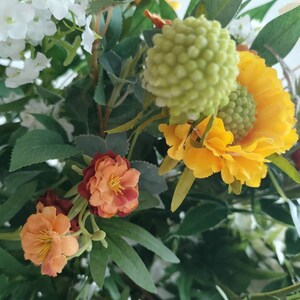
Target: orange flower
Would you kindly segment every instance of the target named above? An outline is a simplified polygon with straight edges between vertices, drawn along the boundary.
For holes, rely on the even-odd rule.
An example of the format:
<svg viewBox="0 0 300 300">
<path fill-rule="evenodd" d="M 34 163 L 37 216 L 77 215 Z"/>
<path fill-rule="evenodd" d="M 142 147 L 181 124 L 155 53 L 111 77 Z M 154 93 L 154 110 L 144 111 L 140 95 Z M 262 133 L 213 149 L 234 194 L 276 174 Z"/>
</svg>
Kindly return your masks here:
<svg viewBox="0 0 300 300">
<path fill-rule="evenodd" d="M 172 25 L 172 21 L 170 20 L 166 20 L 161 18 L 159 15 L 151 13 L 149 10 L 145 10 L 144 13 L 145 16 L 150 19 L 153 24 L 156 28 L 160 29 L 165 25 Z"/>
<path fill-rule="evenodd" d="M 92 212 L 99 215 L 100 217 L 109 218 L 116 215 L 121 216 L 126 216 L 138 207 L 138 182 L 140 173 L 136 169 L 132 168 L 127 160 L 119 155 L 117 156 L 111 152 L 104 154 L 97 154 L 94 158 L 91 163 L 84 171 L 84 180 L 78 185 L 78 190 L 81 195 L 88 200 L 93 209 Z"/>
<path fill-rule="evenodd" d="M 41 274 L 55 277 L 56 275 L 62 271 L 67 262 L 67 256 L 73 255 L 77 252 L 79 247 L 76 238 L 70 235 L 66 235 L 69 231 L 71 225 L 69 220 L 65 215 L 61 214 L 56 215 L 56 208 L 52 206 L 41 208 L 41 211 L 34 214 L 29 217 L 20 234 L 22 247 L 25 253 L 24 258 L 30 260 L 37 266 L 41 265 Z"/>
</svg>

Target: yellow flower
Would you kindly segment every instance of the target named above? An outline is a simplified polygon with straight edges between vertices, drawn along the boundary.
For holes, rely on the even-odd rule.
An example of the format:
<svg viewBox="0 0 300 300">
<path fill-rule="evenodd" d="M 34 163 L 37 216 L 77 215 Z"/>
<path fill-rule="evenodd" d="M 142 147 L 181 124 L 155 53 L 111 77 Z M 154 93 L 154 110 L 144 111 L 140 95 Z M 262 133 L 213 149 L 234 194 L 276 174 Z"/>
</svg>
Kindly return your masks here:
<svg viewBox="0 0 300 300">
<path fill-rule="evenodd" d="M 193 171 L 193 175 L 197 178 L 204 178 L 220 171 L 224 182 L 230 184 L 236 181 L 252 187 L 259 187 L 262 178 L 266 177 L 267 169 L 266 164 L 268 156 L 275 153 L 281 154 L 290 148 L 297 141 L 298 137 L 294 128 L 295 121 L 294 116 L 294 106 L 288 93 L 284 91 L 281 82 L 277 77 L 276 71 L 266 66 L 263 59 L 252 53 L 246 52 L 240 52 L 239 75 L 237 79 L 239 84 L 247 89 L 252 96 L 256 106 L 255 120 L 251 129 L 241 140 L 234 141 L 234 136 L 231 131 L 226 130 L 222 118 L 216 117 L 205 138 L 204 136 L 210 117 L 206 118 L 191 130 L 191 125 L 187 124 L 178 126 L 160 125 L 160 129 L 165 136 L 167 144 L 171 147 L 168 151 L 168 156 L 176 160 L 183 160 L 186 166 Z"/>
<path fill-rule="evenodd" d="M 174 10 L 178 10 L 180 7 L 180 1 L 172 0 L 166 0 L 166 1 Z M 140 4 L 142 0 L 135 0 L 136 5 Z"/>
</svg>

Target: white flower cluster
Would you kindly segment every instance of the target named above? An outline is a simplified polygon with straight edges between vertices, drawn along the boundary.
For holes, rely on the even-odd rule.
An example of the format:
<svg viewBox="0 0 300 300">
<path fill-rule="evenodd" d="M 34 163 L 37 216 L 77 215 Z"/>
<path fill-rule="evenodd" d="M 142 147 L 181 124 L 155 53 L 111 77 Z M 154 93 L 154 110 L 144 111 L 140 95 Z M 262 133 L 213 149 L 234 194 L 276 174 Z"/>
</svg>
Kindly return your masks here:
<svg viewBox="0 0 300 300">
<path fill-rule="evenodd" d="M 237 40 L 238 44 L 243 44 L 249 47 L 251 46 L 254 40 L 259 32 L 263 27 L 262 23 L 256 20 L 251 20 L 250 16 L 248 14 L 237 19 L 231 21 L 228 27 L 228 29 L 231 35 Z"/>
<path fill-rule="evenodd" d="M 73 14 L 75 21 L 78 26 L 86 26 L 85 30 L 82 35 L 83 45 L 86 51 L 91 52 L 92 44 L 94 40 L 94 34 L 90 28 L 91 16 L 87 18 L 86 13 L 90 0 L 0 0 L 0 59 L 15 60 L 21 60 L 17 68 L 8 67 L 6 71 L 7 79 L 5 83 L 7 87 L 17 87 L 23 84 L 32 83 L 38 76 L 40 71 L 49 66 L 50 61 L 43 53 L 37 53 L 36 58 L 27 60 L 24 63 L 25 58 L 23 53 L 28 42 L 34 46 L 41 43 L 45 36 L 51 36 L 55 34 L 57 30 L 55 20 L 61 20 Z"/>
<path fill-rule="evenodd" d="M 25 110 L 20 113 L 21 123 L 22 126 L 31 129 L 40 129 L 44 128 L 42 124 L 36 120 L 32 114 L 40 114 L 52 116 L 65 130 L 68 136 L 69 141 L 73 140 L 72 134 L 74 130 L 74 126 L 68 122 L 66 118 L 60 116 L 62 102 L 59 102 L 54 105 L 47 105 L 43 100 L 31 99 L 25 106 Z"/>
</svg>

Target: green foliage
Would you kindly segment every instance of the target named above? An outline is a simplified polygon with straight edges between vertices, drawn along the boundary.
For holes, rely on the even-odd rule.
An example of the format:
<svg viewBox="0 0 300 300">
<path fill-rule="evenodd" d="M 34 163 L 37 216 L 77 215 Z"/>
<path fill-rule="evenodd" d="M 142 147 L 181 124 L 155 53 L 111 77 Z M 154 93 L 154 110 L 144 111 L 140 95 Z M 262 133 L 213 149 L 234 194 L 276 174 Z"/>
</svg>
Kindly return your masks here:
<svg viewBox="0 0 300 300">
<path fill-rule="evenodd" d="M 300 279 L 300 215 L 299 188 L 300 178 L 297 159 L 298 143 L 283 155 L 274 154 L 266 158 L 269 171 L 259 187 L 249 188 L 236 179 L 228 186 L 219 173 L 195 181 L 194 173 L 182 163 L 168 156 L 176 147 L 170 149 L 158 127 L 160 123 L 169 124 L 169 111 L 156 105 L 154 95 L 147 91 L 143 73 L 148 49 L 154 46 L 153 37 L 162 32 L 143 14 L 146 9 L 164 19 L 175 20 L 178 13 L 164 0 L 102 0 L 92 0 L 86 13 L 93 16 L 90 27 L 97 38 L 91 55 L 83 49 L 82 34 L 86 28 L 78 25 L 78 16 L 74 13 L 59 21 L 52 15 L 57 31 L 36 44 L 26 40 L 26 46 L 19 59 L 34 58 L 39 51 L 51 59 L 50 66 L 41 71 L 37 80 L 13 89 L 6 87 L 7 66 L 15 66 L 9 61 L 1 60 L 0 75 L 0 300 L 24 299 L 99 300 L 155 299 L 210 300 L 299 299 Z M 81 227 L 79 231 L 67 233 L 78 237 L 79 251 L 68 260 L 61 273 L 54 277 L 42 275 L 40 268 L 24 257 L 19 231 L 36 210 L 36 203 L 50 190 L 55 193 L 58 203 L 73 207 L 65 214 Z M 280 62 L 287 77 L 289 91 L 297 100 L 296 81 L 282 59 L 289 54 L 300 35 L 300 6 L 265 24 L 251 47 L 270 65 Z M 251 0 L 189 0 L 185 17 L 205 15 L 209 20 L 218 20 L 224 29 L 233 20 L 247 14 L 250 18 L 261 21 L 277 0 L 272 0 L 250 10 Z M 137 186 L 132 186 L 131 178 L 123 178 L 102 172 L 94 175 L 91 168 L 85 181 L 82 173 L 96 154 L 106 154 L 109 150 L 123 157 L 141 174 Z M 111 219 L 97 215 L 102 208 L 91 206 L 89 196 L 77 193 L 86 184 L 91 185 L 100 180 L 104 186 L 95 188 L 96 201 L 104 200 L 106 206 L 129 204 L 138 191 L 138 207 L 129 214 L 117 212 Z M 195 144 L 201 148 L 215 118 L 211 118 L 203 136 L 196 139 Z M 168 83 L 178 72 L 172 64 L 168 73 L 162 76 Z M 176 59 L 187 60 L 176 41 Z M 186 62 L 189 78 L 193 77 L 192 70 L 200 67 Z M 198 134 L 194 125 L 202 120 L 201 116 L 192 125 L 189 133 Z M 192 39 L 192 35 L 179 34 L 178 39 Z M 37 101 L 31 111 L 27 111 L 31 101 Z M 166 89 L 166 93 L 176 93 L 176 89 Z M 201 80 L 194 85 L 201 90 Z M 220 157 L 230 153 L 214 153 Z M 157 70 L 167 62 L 161 61 Z M 178 84 L 187 87 L 182 79 Z M 220 47 L 211 40 L 212 47 Z M 184 97 L 191 95 L 188 88 Z M 187 147 L 186 141 L 178 147 Z M 199 165 L 207 163 L 198 159 Z M 177 142 L 177 134 L 172 138 Z M 241 158 L 232 156 L 233 160 Z"/>
<path fill-rule="evenodd" d="M 252 49 L 258 52 L 259 55 L 263 57 L 268 65 L 273 65 L 278 62 L 274 54 L 276 54 L 283 58 L 289 53 L 296 43 L 299 37 L 300 27 L 300 21 L 299 17 L 300 11 L 300 7 L 298 6 L 292 10 L 276 18 L 266 25 L 260 32 L 254 41 L 252 45 Z"/>
<path fill-rule="evenodd" d="M 10 171 L 14 171 L 18 169 L 29 165 L 43 162 L 49 159 L 64 159 L 76 155 L 80 153 L 76 148 L 70 145 L 65 144 L 61 136 L 57 133 L 52 131 L 46 130 L 34 130 L 27 133 L 18 140 L 14 148 L 12 153 Z"/>
</svg>

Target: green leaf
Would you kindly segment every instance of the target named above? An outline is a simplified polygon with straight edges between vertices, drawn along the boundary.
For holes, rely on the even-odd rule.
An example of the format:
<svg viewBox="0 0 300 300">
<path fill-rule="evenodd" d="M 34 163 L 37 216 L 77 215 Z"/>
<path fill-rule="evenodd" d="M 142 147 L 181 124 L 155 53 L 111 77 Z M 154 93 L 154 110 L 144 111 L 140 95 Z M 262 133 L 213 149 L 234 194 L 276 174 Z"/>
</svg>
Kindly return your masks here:
<svg viewBox="0 0 300 300">
<path fill-rule="evenodd" d="M 141 42 L 141 40 L 139 37 L 135 36 L 133 37 L 129 37 L 125 38 L 113 48 L 114 52 L 124 59 L 126 59 L 132 56 L 136 53 L 139 46 Z"/>
<path fill-rule="evenodd" d="M 176 234 L 183 235 L 190 235 L 198 233 L 209 229 L 216 226 L 223 220 L 227 217 L 228 212 L 226 206 L 215 203 L 203 203 L 203 204 L 192 208 L 188 211 L 179 228 Z"/>
<path fill-rule="evenodd" d="M 123 19 L 122 14 L 122 10 L 120 6 L 118 6 L 113 9 L 111 21 L 110 22 L 107 31 L 105 35 L 106 39 L 106 49 L 110 49 L 114 47 L 116 45 L 120 38 L 122 31 Z"/>
<path fill-rule="evenodd" d="M 122 65 L 122 61 L 121 59 L 114 51 L 110 50 L 102 55 L 100 59 L 100 62 L 104 69 L 108 74 L 112 74 L 116 76 L 119 76 L 121 69 Z"/>
<path fill-rule="evenodd" d="M 102 288 L 105 278 L 105 272 L 109 257 L 109 251 L 106 247 L 105 249 L 102 244 L 98 242 L 94 242 L 92 250 L 90 254 L 90 269 L 91 275 L 93 279 L 97 284 L 99 288 Z"/>
<path fill-rule="evenodd" d="M 157 166 L 154 165 L 144 161 L 134 161 L 130 164 L 132 168 L 136 168 L 140 173 L 139 185 L 139 189 L 148 191 L 153 194 L 157 194 L 162 193 L 162 192 L 167 190 L 167 186 L 164 178 L 163 177 L 158 175 L 158 170 Z"/>
<path fill-rule="evenodd" d="M 103 70 L 101 69 L 99 77 L 99 80 L 95 90 L 94 97 L 94 99 L 97 104 L 104 105 L 106 104 L 106 99 L 104 83 L 103 76 Z"/>
<path fill-rule="evenodd" d="M 286 230 L 285 235 L 286 253 L 289 255 L 295 255 L 299 253 L 300 253 L 300 242 L 299 237 L 296 230 L 295 229 L 290 227 Z"/>
<path fill-rule="evenodd" d="M 106 147 L 104 139 L 98 136 L 92 135 L 81 135 L 76 137 L 75 138 L 75 142 L 76 146 L 86 154 L 92 157 L 97 153 L 102 153 L 106 152 Z"/>
<path fill-rule="evenodd" d="M 42 171 L 36 170 L 38 171 L 26 171 L 13 173 L 7 176 L 4 182 L 5 190 L 11 193 L 15 192 L 17 189 L 26 183 L 30 181 L 37 176 L 40 175 Z"/>
<path fill-rule="evenodd" d="M 11 102 L 9 103 L 4 104 L 0 105 L 0 112 L 19 112 L 23 110 L 25 105 L 32 97 L 28 96 L 27 96 Z"/>
<path fill-rule="evenodd" d="M 121 294 L 120 299 L 118 300 L 128 300 L 130 297 L 130 290 L 128 286 L 126 287 L 125 287 Z"/>
<path fill-rule="evenodd" d="M 277 0 L 273 0 L 269 2 L 257 7 L 245 12 L 240 16 L 249 15 L 251 19 L 255 19 L 261 21 L 262 21 L 265 16 L 270 9 Z"/>
<path fill-rule="evenodd" d="M 1 225 L 7 221 L 8 221 L 18 213 L 22 208 L 31 198 L 37 187 L 37 182 L 33 181 L 26 184 L 25 184 L 18 189 L 1 205 L 0 206 L 0 225 Z"/>
<path fill-rule="evenodd" d="M 277 58 L 273 55 L 272 51 L 278 55 L 283 58 L 287 55 L 294 46 L 299 38 L 300 32 L 300 5 L 294 9 L 274 19 L 270 22 L 261 30 L 256 38 L 253 43 L 251 49 L 256 50 L 261 57 L 265 58 L 267 65 L 272 65 L 277 63 Z"/>
<path fill-rule="evenodd" d="M 5 274 L 15 276 L 21 275 L 28 276 L 29 270 L 12 256 L 12 255 L 7 252 L 2 248 L 0 246 L 0 270 Z"/>
<path fill-rule="evenodd" d="M 38 114 L 32 113 L 32 114 L 38 122 L 39 122 L 48 130 L 53 131 L 61 135 L 65 142 L 68 142 L 68 138 L 67 134 L 65 130 L 60 123 L 58 123 L 55 119 L 50 116 L 43 114 Z"/>
<path fill-rule="evenodd" d="M 176 13 L 170 5 L 164 0 L 160 0 L 159 3 L 160 14 L 163 19 L 166 19 L 173 20 L 177 18 L 177 14 Z"/>
<path fill-rule="evenodd" d="M 139 194 L 139 205 L 137 209 L 134 211 L 138 211 L 153 208 L 155 207 L 164 208 L 164 206 L 162 202 L 158 196 L 154 196 L 154 195 L 147 191 L 140 191 Z"/>
<path fill-rule="evenodd" d="M 99 136 L 91 135 L 82 135 L 75 137 L 75 142 L 78 148 L 88 155 L 92 157 L 98 153 L 104 153 L 108 151 L 112 151 L 116 154 L 120 154 L 121 156 L 125 156 L 128 150 L 129 145 L 127 141 L 127 137 L 125 133 L 118 134 L 108 134 L 105 140 Z"/>
<path fill-rule="evenodd" d="M 126 133 L 118 133 L 116 134 L 108 134 L 105 140 L 106 148 L 108 151 L 110 150 L 114 152 L 116 154 L 120 154 L 118 155 L 125 156 L 127 153 L 129 148 L 129 144 L 127 140 L 127 136 Z"/>
<path fill-rule="evenodd" d="M 144 11 L 147 9 L 153 13 L 158 13 L 159 9 L 157 2 L 152 0 L 143 0 L 137 7 L 132 17 L 130 26 L 129 31 L 130 32 L 126 32 L 126 36 L 139 36 L 143 30 L 152 28 L 153 27 L 152 23 L 149 19 L 144 16 Z"/>
<path fill-rule="evenodd" d="M 216 20 L 220 22 L 222 26 L 223 27 L 224 27 L 230 22 L 237 12 L 242 2 L 242 0 L 213 0 L 215 1 L 208 0 L 204 0 L 205 5 L 207 13 L 207 18 L 210 20 Z"/>
<path fill-rule="evenodd" d="M 63 159 L 79 154 L 80 152 L 79 150 L 72 146 L 65 144 L 61 136 L 57 133 L 52 131 L 46 130 L 32 130 L 24 135 L 19 139 L 14 147 L 12 154 L 11 160 L 10 171 L 16 170 L 25 166 L 43 162 L 50 159 Z"/>
<path fill-rule="evenodd" d="M 181 204 L 187 195 L 191 187 L 195 180 L 195 178 L 192 171 L 186 167 L 181 175 L 174 192 L 171 203 L 171 211 L 174 212 Z"/>
<path fill-rule="evenodd" d="M 92 2 L 91 5 L 92 12 L 96 15 L 102 10 L 108 7 L 112 6 L 125 4 L 131 1 L 132 0 L 97 0 Z"/>
<path fill-rule="evenodd" d="M 297 183 L 300 183 L 300 174 L 290 162 L 285 158 L 277 154 L 274 154 L 266 158 L 268 159 L 276 166 L 280 169 L 286 174 L 293 180 Z"/>
<path fill-rule="evenodd" d="M 196 6 L 201 2 L 204 0 L 190 0 L 190 2 L 184 17 L 185 18 L 189 16 L 191 16 L 191 14 L 195 7 Z"/>
<path fill-rule="evenodd" d="M 120 237 L 111 235 L 112 236 L 107 236 L 108 248 L 112 259 L 119 267 L 122 271 L 138 285 L 144 289 L 152 293 L 156 293 L 156 289 L 152 279 L 148 271 L 143 262 L 134 249 L 130 246 Z"/>
<path fill-rule="evenodd" d="M 164 260 L 168 262 L 174 263 L 178 263 L 179 261 L 175 254 L 164 245 L 161 241 L 157 239 L 147 231 L 141 227 L 137 225 L 118 218 L 114 218 L 113 220 L 101 219 L 99 222 L 101 230 L 102 229 L 108 233 L 123 236 L 137 242 L 141 245 L 158 255 Z"/>
</svg>

